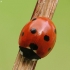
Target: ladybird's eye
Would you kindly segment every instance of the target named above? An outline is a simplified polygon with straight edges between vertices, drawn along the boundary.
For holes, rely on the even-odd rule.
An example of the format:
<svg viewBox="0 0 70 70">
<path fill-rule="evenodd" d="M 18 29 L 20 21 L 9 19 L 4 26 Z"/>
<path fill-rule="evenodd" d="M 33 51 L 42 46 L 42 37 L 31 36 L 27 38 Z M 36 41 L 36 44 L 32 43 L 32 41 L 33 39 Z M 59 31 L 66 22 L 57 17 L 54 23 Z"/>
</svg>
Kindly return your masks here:
<svg viewBox="0 0 70 70">
<path fill-rule="evenodd" d="M 22 37 L 24 34 L 24 32 L 22 32 L 21 35 Z"/>
<path fill-rule="evenodd" d="M 45 41 L 49 41 L 49 36 L 45 35 L 44 38 Z"/>
<path fill-rule="evenodd" d="M 37 19 L 35 18 L 33 19 L 31 20 L 33 21 Z"/>
<path fill-rule="evenodd" d="M 32 43 L 29 45 L 32 50 L 37 50 L 38 48 L 38 46 L 36 44 Z"/>
<path fill-rule="evenodd" d="M 55 28 L 55 35 L 57 33 Z"/>
<path fill-rule="evenodd" d="M 35 34 L 36 33 L 36 29 L 34 28 L 33 28 L 30 30 L 32 34 Z"/>
</svg>

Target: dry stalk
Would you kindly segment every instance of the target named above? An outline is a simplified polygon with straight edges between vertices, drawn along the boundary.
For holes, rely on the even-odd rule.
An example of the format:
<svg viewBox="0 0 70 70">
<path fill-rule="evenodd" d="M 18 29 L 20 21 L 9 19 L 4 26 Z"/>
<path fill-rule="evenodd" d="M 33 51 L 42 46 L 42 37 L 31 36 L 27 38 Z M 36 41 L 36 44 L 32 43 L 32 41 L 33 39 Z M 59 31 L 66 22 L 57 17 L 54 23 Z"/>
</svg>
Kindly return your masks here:
<svg viewBox="0 0 70 70">
<path fill-rule="evenodd" d="M 48 18 L 52 19 L 53 15 L 57 5 L 58 1 L 59 0 L 38 0 L 36 5 L 32 16 L 31 19 L 39 17 L 48 17 Z M 24 57 L 20 54 L 20 51 L 19 51 L 15 62 L 14 65 L 13 70 L 34 70 L 36 65 L 37 61 L 32 61 Z"/>
</svg>

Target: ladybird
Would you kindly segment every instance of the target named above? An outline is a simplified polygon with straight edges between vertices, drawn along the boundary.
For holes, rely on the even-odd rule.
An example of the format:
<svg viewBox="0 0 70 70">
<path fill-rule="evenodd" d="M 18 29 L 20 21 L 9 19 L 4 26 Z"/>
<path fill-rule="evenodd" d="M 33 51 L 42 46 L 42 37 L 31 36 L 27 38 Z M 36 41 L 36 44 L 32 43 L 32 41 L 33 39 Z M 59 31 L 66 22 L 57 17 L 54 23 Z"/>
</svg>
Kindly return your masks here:
<svg viewBox="0 0 70 70">
<path fill-rule="evenodd" d="M 21 31 L 19 38 L 19 48 L 21 52 L 22 55 L 27 58 L 32 60 L 33 59 L 37 59 L 37 60 L 42 58 L 46 56 L 47 54 L 48 56 L 48 54 L 53 48 L 55 44 L 56 40 L 56 28 L 54 24 L 49 18 L 43 17 L 37 17 L 39 18 L 35 18 L 33 19 L 24 26 Z"/>
</svg>

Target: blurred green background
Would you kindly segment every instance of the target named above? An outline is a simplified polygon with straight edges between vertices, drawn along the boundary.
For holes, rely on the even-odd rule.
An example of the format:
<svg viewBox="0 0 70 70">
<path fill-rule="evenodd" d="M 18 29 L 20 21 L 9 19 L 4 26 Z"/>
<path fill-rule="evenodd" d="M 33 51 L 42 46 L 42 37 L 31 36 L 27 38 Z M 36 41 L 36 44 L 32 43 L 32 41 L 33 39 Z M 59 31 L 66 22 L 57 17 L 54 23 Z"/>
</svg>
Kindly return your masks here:
<svg viewBox="0 0 70 70">
<path fill-rule="evenodd" d="M 17 55 L 19 49 L 18 46 L 18 40 L 20 32 L 23 26 L 29 21 L 35 6 L 36 2 L 36 0 L 0 0 L 0 70 L 12 70 L 13 65 Z M 55 25 L 56 25 L 57 31 L 57 40 L 54 48 L 50 54 L 44 58 L 38 61 L 37 65 L 36 66 L 35 70 L 70 70 L 70 0 L 59 0 L 59 2 L 53 18 L 54 19 L 52 19 Z"/>
</svg>

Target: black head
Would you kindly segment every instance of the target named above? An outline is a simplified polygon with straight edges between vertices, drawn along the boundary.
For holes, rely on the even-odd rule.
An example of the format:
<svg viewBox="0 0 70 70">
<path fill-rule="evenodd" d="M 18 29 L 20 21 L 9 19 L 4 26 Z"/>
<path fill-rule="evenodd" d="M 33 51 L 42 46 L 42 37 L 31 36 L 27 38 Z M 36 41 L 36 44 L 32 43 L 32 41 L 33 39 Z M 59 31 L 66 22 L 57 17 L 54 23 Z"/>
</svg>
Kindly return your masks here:
<svg viewBox="0 0 70 70">
<path fill-rule="evenodd" d="M 38 49 L 38 46 L 36 44 L 32 43 L 29 45 L 30 49 L 19 46 L 20 49 L 23 54 L 23 56 L 31 60 L 33 59 L 37 59 L 37 60 L 41 58 L 35 53 L 37 52 L 33 52 Z"/>
</svg>

